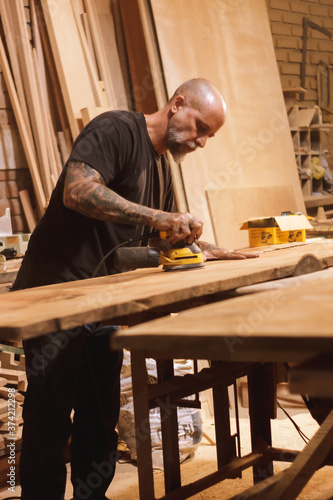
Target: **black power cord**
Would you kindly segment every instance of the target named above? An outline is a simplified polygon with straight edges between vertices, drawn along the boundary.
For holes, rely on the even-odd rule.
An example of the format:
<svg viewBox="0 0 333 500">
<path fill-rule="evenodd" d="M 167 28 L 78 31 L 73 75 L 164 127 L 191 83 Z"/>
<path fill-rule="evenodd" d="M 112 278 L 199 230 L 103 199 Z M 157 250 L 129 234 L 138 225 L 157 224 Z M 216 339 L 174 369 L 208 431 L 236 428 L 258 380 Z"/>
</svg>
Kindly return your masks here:
<svg viewBox="0 0 333 500">
<path fill-rule="evenodd" d="M 296 429 L 300 436 L 306 444 L 309 440 L 309 439 L 303 432 L 298 425 L 293 419 L 281 405 L 279 402 L 280 401 L 276 401 L 278 407 L 282 410 L 292 423 Z"/>
<path fill-rule="evenodd" d="M 111 254 L 119 248 L 133 242 L 141 241 L 147 239 L 152 239 L 150 238 L 158 237 L 160 233 L 159 234 L 159 231 L 144 235 L 137 236 L 139 237 L 130 238 L 130 239 L 126 241 L 121 243 L 115 247 L 110 250 L 101 260 L 95 269 L 91 277 L 94 278 L 97 274 L 103 264 L 111 255 Z"/>
</svg>

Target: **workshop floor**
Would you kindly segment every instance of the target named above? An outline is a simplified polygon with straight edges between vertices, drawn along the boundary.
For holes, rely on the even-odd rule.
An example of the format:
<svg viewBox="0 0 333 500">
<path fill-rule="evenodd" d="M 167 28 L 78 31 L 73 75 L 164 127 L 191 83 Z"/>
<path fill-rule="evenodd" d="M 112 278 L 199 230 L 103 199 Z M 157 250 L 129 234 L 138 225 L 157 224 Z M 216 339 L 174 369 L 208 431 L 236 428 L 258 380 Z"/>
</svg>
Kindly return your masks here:
<svg viewBox="0 0 333 500">
<path fill-rule="evenodd" d="M 184 462 L 181 467 L 182 481 L 185 484 L 216 470 L 215 447 L 204 437 L 193 459 Z M 135 465 L 128 463 L 117 464 L 117 470 L 114 480 L 107 493 L 109 498 L 113 500 L 139 500 L 137 473 Z M 243 473 L 242 479 L 227 480 L 191 497 L 194 500 L 225 500 L 241 492 L 252 485 L 252 473 L 249 469 Z M 278 410 L 278 418 L 272 421 L 272 428 L 273 444 L 278 447 L 301 450 L 305 444 L 291 422 L 279 408 Z M 299 500 L 311 500 L 322 491 L 333 490 L 333 472 L 332 467 L 325 467 L 317 471 L 298 497 Z M 307 437 L 311 438 L 318 428 L 318 424 L 310 415 L 306 409 L 288 408 L 287 410 Z M 241 448 L 243 455 L 250 451 L 249 423 L 246 408 L 240 408 Z M 204 417 L 203 426 L 204 433 L 214 440 L 214 424 L 213 419 Z M 164 494 L 163 482 L 163 475 L 160 471 L 155 476 L 155 488 L 157 498 Z M 0 491 L 0 500 L 15 495 L 3 487 Z M 275 463 L 275 472 L 281 470 L 289 465 L 285 463 Z M 71 496 L 71 486 L 68 480 L 65 499 L 69 500 Z M 234 414 L 231 410 L 232 426 L 235 425 Z M 20 494 L 20 487 L 16 487 L 15 496 Z"/>
</svg>

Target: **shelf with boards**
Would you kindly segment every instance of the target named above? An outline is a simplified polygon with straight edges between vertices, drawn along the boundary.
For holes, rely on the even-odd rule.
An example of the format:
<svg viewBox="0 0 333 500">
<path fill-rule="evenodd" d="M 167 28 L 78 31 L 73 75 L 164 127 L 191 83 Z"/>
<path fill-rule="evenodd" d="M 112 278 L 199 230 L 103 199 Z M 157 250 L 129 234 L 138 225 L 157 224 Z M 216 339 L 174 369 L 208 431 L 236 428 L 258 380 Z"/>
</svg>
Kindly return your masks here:
<svg viewBox="0 0 333 500">
<path fill-rule="evenodd" d="M 325 170 L 328 166 L 325 156 L 329 152 L 333 129 L 333 124 L 324 122 L 321 110 L 319 106 L 306 107 L 298 105 L 290 105 L 287 109 L 291 134 L 295 153 L 295 157 L 306 206 L 310 203 L 311 207 L 320 206 L 325 197 L 325 179 L 324 181 Z M 328 204 L 333 204 L 333 196 L 328 196 Z"/>
</svg>

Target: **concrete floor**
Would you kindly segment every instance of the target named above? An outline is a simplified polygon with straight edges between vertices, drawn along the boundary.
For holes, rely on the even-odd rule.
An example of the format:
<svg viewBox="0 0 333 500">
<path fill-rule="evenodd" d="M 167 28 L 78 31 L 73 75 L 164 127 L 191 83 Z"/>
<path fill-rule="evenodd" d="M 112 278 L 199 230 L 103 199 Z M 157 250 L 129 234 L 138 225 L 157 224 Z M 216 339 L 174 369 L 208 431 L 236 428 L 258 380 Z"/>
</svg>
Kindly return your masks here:
<svg viewBox="0 0 333 500">
<path fill-rule="evenodd" d="M 211 445 L 204 437 L 193 458 L 184 462 L 181 467 L 182 483 L 186 484 L 216 470 L 215 446 Z M 116 475 L 107 493 L 112 500 L 139 500 L 137 473 L 136 465 L 130 463 L 118 463 Z M 226 480 L 190 498 L 194 500 L 224 500 L 241 493 L 245 489 L 252 485 L 252 471 L 249 469 L 244 472 L 241 479 Z M 272 421 L 272 429 L 273 445 L 283 448 L 301 450 L 305 445 L 291 422 L 279 408 L 278 410 L 278 418 Z M 321 491 L 333 491 L 333 467 L 325 467 L 316 472 L 298 497 L 299 500 L 313 500 Z M 313 419 L 306 409 L 287 408 L 287 410 L 308 438 L 311 438 L 318 428 L 318 424 Z M 246 408 L 240 408 L 241 446 L 242 456 L 250 451 L 250 441 L 249 424 Z M 163 476 L 162 472 L 156 472 L 154 476 L 155 480 L 155 489 L 157 498 L 164 495 Z M 214 423 L 212 418 L 208 418 L 203 415 L 203 431 L 214 441 Z M 0 500 L 8 497 L 20 495 L 20 487 L 17 485 L 15 494 L 5 489 L 0 490 Z M 286 463 L 275 463 L 275 473 L 290 465 Z M 70 482 L 68 481 L 65 499 L 70 500 L 72 492 Z M 234 431 L 235 421 L 233 411 L 231 409 L 231 421 Z"/>
</svg>

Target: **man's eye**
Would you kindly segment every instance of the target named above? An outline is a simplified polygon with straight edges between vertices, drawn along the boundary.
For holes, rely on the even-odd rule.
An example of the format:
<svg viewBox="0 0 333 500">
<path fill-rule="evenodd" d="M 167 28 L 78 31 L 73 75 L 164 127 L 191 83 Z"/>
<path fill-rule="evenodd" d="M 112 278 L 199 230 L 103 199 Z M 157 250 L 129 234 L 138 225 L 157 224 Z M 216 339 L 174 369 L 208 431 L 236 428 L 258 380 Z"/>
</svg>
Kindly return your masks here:
<svg viewBox="0 0 333 500">
<path fill-rule="evenodd" d="M 197 130 L 200 132 L 204 132 L 208 129 L 207 128 L 204 124 L 198 123 L 197 126 Z"/>
</svg>

